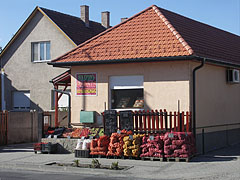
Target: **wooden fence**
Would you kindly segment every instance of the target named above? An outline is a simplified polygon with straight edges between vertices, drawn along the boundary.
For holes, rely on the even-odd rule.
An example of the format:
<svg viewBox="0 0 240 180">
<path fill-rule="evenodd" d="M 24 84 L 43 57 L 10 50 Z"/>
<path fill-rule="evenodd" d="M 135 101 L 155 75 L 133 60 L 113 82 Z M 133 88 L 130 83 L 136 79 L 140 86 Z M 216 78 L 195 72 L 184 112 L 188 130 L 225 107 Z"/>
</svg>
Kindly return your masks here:
<svg viewBox="0 0 240 180">
<path fill-rule="evenodd" d="M 0 145 L 6 145 L 8 142 L 8 112 L 6 111 L 4 112 L 0 112 Z"/>
<path fill-rule="evenodd" d="M 164 108 L 164 110 L 159 109 L 161 110 L 141 111 L 136 111 L 132 112 L 133 116 L 133 129 L 135 133 L 142 133 L 153 134 L 169 132 L 191 132 L 192 130 L 192 124 L 191 113 L 182 111 L 183 112 L 175 112 L 177 111 L 171 112 L 167 112 Z M 117 130 L 118 128 L 120 130 L 124 128 L 120 126 L 120 114 L 118 111 L 117 116 Z M 104 118 L 104 114 L 103 112 L 103 116 Z"/>
</svg>

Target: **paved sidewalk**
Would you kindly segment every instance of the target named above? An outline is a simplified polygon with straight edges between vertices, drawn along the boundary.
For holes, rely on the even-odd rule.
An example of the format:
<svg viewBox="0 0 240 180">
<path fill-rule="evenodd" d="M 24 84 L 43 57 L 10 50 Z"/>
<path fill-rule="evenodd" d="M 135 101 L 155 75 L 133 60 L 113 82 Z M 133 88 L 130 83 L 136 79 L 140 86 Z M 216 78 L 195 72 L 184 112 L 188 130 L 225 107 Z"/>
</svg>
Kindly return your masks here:
<svg viewBox="0 0 240 180">
<path fill-rule="evenodd" d="M 113 162 L 118 161 L 120 166 L 131 166 L 128 170 L 119 171 L 83 168 L 47 166 L 46 164 L 54 162 L 69 163 L 75 160 L 74 154 L 34 154 L 32 144 L 19 144 L 17 145 L 11 145 L 3 147 L 0 146 L 0 172 L 5 169 L 39 171 L 59 173 L 88 174 L 97 175 L 100 177 L 112 177 L 128 179 L 225 179 L 240 179 L 240 144 L 209 153 L 205 155 L 193 158 L 191 162 L 168 162 L 152 161 L 113 159 L 100 158 L 99 160 L 102 165 L 109 165 Z M 91 163 L 92 158 L 78 158 L 82 164 Z"/>
</svg>

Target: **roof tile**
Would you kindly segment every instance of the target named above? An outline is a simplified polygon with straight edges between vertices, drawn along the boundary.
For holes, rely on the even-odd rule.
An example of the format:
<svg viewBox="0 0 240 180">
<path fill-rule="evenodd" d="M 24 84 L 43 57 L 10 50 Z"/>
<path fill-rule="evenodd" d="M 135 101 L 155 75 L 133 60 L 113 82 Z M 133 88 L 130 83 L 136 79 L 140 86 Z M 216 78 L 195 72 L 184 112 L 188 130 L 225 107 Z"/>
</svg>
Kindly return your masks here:
<svg viewBox="0 0 240 180">
<path fill-rule="evenodd" d="M 236 62 L 240 64 L 240 37 L 207 25 L 182 16 L 155 6 L 152 6 L 123 22 L 109 29 L 80 45 L 75 49 L 56 59 L 55 62 L 66 62 L 87 61 L 114 60 L 144 58 L 148 58 L 172 56 L 182 56 L 195 55 L 214 58 L 224 60 L 230 62 Z"/>
</svg>

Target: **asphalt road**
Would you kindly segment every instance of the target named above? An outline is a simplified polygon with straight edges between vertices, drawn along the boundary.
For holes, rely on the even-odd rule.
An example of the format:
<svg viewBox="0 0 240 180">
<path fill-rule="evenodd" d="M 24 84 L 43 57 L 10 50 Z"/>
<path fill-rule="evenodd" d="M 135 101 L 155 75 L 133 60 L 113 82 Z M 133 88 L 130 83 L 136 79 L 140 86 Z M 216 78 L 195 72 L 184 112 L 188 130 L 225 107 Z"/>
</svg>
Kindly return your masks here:
<svg viewBox="0 0 240 180">
<path fill-rule="evenodd" d="M 18 170 L 19 171 L 8 170 L 4 169 L 6 170 L 0 170 L 0 180 L 87 180 L 121 180 L 124 178 L 115 177 L 111 177 L 96 175 L 73 174 L 59 173 L 50 173 L 34 171 Z M 136 178 L 128 177 L 130 178 L 125 178 L 123 179 L 136 180 L 141 180 L 141 178 Z"/>
<path fill-rule="evenodd" d="M 102 179 L 111 180 L 143 180 L 158 179 L 156 180 L 164 179 L 201 180 L 211 180 L 215 179 L 222 180 L 240 180 L 240 144 L 221 149 L 207 154 L 195 157 L 189 162 L 168 162 L 152 161 L 113 159 L 99 158 L 100 163 L 103 165 L 109 165 L 113 162 L 118 161 L 120 166 L 130 166 L 131 168 L 119 171 L 99 169 L 81 168 L 67 167 L 53 166 L 45 165 L 53 162 L 70 163 L 77 159 L 71 154 L 34 154 L 31 144 L 21 144 L 19 145 L 15 145 L 0 147 L 0 180 L 11 180 L 15 179 L 20 180 L 24 179 L 29 180 L 39 179 L 44 180 L 59 180 L 63 179 L 70 180 L 80 179 L 93 180 L 104 180 Z M 92 158 L 78 158 L 81 164 L 86 164 L 91 163 Z"/>
</svg>

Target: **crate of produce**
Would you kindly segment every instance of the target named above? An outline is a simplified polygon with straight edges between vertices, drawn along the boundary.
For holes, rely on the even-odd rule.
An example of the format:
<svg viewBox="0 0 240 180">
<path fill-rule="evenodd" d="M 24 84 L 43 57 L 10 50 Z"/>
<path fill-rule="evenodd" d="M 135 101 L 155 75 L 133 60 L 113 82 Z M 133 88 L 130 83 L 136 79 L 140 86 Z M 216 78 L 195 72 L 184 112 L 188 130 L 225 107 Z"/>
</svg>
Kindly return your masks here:
<svg viewBox="0 0 240 180">
<path fill-rule="evenodd" d="M 75 150 L 75 157 L 80 158 L 89 158 L 89 150 Z"/>
<path fill-rule="evenodd" d="M 42 150 L 42 146 L 43 144 L 47 144 L 48 143 L 44 143 L 40 142 L 41 143 L 35 143 L 33 144 L 34 148 L 35 155 L 38 151 L 41 152 Z"/>
</svg>

